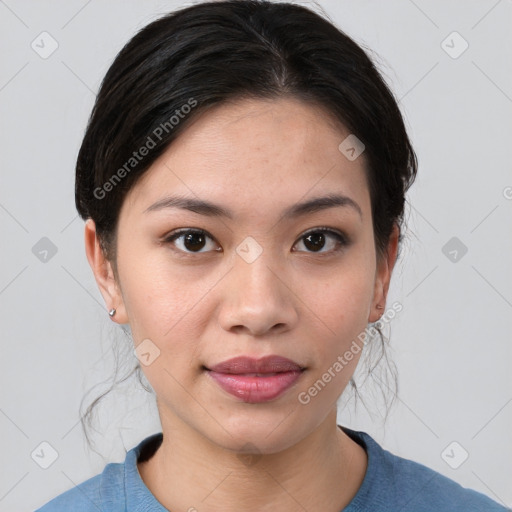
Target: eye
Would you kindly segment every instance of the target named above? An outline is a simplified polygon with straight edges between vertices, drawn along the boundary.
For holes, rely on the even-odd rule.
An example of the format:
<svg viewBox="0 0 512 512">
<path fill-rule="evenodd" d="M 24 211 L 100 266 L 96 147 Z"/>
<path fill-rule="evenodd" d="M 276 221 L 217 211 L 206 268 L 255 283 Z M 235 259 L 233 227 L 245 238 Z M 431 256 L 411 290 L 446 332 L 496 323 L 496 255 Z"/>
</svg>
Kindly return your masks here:
<svg viewBox="0 0 512 512">
<path fill-rule="evenodd" d="M 176 230 L 163 240 L 164 243 L 169 243 L 175 246 L 178 251 L 188 254 L 200 253 L 213 251 L 221 251 L 222 249 L 217 247 L 213 238 L 206 231 L 199 229 L 187 229 Z M 338 251 L 348 244 L 348 240 L 342 233 L 326 227 L 320 227 L 306 233 L 298 240 L 306 247 L 306 252 L 323 254 Z M 208 247 L 208 239 L 210 242 L 210 247 Z"/>
<path fill-rule="evenodd" d="M 299 241 L 307 248 L 307 252 L 318 253 L 335 252 L 341 250 L 344 246 L 348 245 L 348 240 L 342 233 L 325 227 L 321 227 L 310 231 L 303 235 L 302 236 Z M 327 247 L 326 252 L 321 250 Z"/>
<path fill-rule="evenodd" d="M 197 229 L 183 229 L 175 231 L 162 242 L 174 244 L 177 248 L 179 250 L 186 253 L 195 253 L 208 252 L 209 250 L 207 240 L 211 240 L 213 243 L 213 238 L 208 233 L 203 230 Z M 205 246 L 207 250 L 202 250 Z M 220 249 L 213 249 L 218 251 Z"/>
</svg>

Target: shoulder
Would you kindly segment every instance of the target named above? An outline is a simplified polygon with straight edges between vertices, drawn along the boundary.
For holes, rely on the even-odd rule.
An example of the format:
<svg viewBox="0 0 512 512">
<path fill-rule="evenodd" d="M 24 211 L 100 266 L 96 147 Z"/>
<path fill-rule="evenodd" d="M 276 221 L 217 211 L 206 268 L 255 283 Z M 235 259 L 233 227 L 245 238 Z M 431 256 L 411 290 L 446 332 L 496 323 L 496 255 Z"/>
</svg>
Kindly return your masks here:
<svg viewBox="0 0 512 512">
<path fill-rule="evenodd" d="M 470 488 L 466 488 L 453 480 L 419 463 L 395 455 L 385 451 L 385 456 L 388 461 L 388 466 L 390 470 L 397 498 L 404 510 L 429 510 L 457 512 L 503 512 L 507 509 L 487 496 Z"/>
<path fill-rule="evenodd" d="M 163 439 L 162 433 L 156 433 L 146 438 L 126 453 L 125 461 L 121 463 L 111 463 L 106 465 L 102 473 L 91 478 L 61 494 L 44 505 L 34 512 L 96 512 L 100 511 L 117 512 L 124 512 L 128 510 L 153 510 L 156 503 L 154 498 L 141 479 L 137 467 L 137 461 L 141 462 L 150 458 L 161 443 Z"/>
<path fill-rule="evenodd" d="M 343 427 L 344 431 L 356 441 L 363 445 L 368 455 L 368 468 L 361 487 L 346 511 L 372 510 L 387 511 L 406 511 L 425 512 L 429 511 L 446 512 L 504 512 L 509 510 L 485 495 L 476 491 L 462 486 L 453 480 L 417 462 L 395 455 L 384 449 L 368 434 L 364 432 L 354 431 Z"/>
<path fill-rule="evenodd" d="M 121 500 L 120 492 L 124 496 L 124 463 L 110 463 L 104 468 L 103 472 L 66 491 L 53 499 L 34 512 L 67 512 L 72 510 L 74 512 L 97 512 L 100 510 L 117 510 L 117 508 L 106 508 L 107 503 L 111 507 Z"/>
</svg>

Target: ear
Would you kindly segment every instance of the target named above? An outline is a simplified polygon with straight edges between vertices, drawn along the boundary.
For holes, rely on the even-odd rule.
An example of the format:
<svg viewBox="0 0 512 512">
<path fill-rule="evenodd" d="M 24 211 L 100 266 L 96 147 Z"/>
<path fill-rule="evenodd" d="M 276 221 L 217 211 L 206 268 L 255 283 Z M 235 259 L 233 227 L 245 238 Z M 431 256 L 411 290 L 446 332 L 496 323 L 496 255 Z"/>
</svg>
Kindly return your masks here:
<svg viewBox="0 0 512 512">
<path fill-rule="evenodd" d="M 398 247 L 398 243 L 400 232 L 399 226 L 395 223 L 387 247 L 387 253 L 377 263 L 377 268 L 372 305 L 371 306 L 368 322 L 375 322 L 380 319 L 385 310 L 386 299 L 393 269 L 396 262 Z M 377 306 L 383 306 L 378 309 Z"/>
<path fill-rule="evenodd" d="M 96 232 L 95 222 L 89 218 L 85 224 L 85 246 L 86 254 L 97 284 L 107 306 L 107 310 L 115 308 L 116 312 L 112 320 L 118 323 L 123 324 L 128 323 L 123 298 L 118 284 L 115 279 L 113 270 L 111 264 L 106 258 L 100 245 Z"/>
</svg>

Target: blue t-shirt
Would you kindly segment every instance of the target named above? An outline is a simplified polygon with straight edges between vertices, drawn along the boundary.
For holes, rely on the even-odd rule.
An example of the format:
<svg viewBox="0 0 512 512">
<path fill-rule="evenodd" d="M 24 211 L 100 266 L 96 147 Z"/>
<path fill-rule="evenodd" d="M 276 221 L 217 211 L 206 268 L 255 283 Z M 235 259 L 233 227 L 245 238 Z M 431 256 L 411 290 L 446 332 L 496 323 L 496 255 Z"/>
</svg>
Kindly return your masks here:
<svg viewBox="0 0 512 512">
<path fill-rule="evenodd" d="M 368 457 L 367 469 L 361 486 L 352 500 L 341 512 L 503 512 L 509 510 L 479 492 L 463 487 L 459 484 L 423 465 L 395 455 L 384 449 L 367 433 L 340 426 L 344 432 L 365 449 Z M 102 473 L 63 493 L 34 512 L 168 512 L 152 494 L 141 478 L 137 466 L 137 460 L 148 460 L 160 445 L 163 438 L 163 433 L 157 433 L 146 438 L 138 445 L 127 452 L 124 463 L 108 463 Z"/>
</svg>

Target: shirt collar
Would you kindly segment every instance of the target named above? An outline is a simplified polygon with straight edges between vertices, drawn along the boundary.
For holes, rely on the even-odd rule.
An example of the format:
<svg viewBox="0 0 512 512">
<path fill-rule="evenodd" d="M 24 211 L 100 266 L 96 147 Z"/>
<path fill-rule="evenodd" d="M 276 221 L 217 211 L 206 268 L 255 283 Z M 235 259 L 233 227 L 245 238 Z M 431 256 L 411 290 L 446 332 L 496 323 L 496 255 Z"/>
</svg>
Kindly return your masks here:
<svg viewBox="0 0 512 512">
<path fill-rule="evenodd" d="M 141 453 L 156 445 L 156 449 L 160 444 L 164 435 L 160 432 L 147 437 L 138 445 L 127 452 L 124 467 L 124 474 L 126 505 L 126 512 L 168 512 L 151 492 L 142 479 L 138 470 L 137 461 Z M 353 440 L 359 444 L 365 449 L 368 459 L 366 472 L 361 486 L 352 500 L 341 512 L 354 512 L 362 510 L 361 506 L 365 506 L 366 501 L 375 489 L 375 483 L 378 476 L 376 472 L 379 466 L 380 447 L 367 433 L 350 429 L 339 425 L 342 430 Z"/>
</svg>

